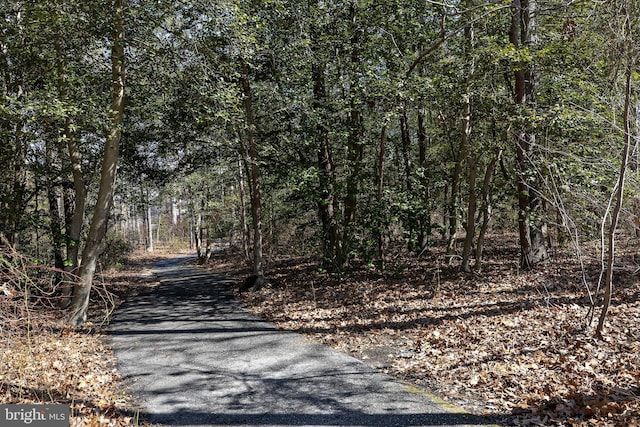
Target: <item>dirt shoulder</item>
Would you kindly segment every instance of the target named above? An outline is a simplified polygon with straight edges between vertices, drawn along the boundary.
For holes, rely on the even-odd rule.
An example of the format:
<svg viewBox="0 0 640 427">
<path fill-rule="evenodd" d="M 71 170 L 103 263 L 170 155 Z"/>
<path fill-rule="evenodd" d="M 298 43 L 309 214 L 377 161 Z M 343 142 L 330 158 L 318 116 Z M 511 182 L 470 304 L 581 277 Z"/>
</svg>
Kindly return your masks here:
<svg viewBox="0 0 640 427">
<path fill-rule="evenodd" d="M 535 272 L 520 272 L 515 263 L 487 263 L 482 273 L 466 276 L 434 255 L 416 260 L 403 260 L 382 274 L 366 269 L 341 277 L 319 272 L 317 260 L 312 258 L 273 259 L 267 262 L 267 272 L 274 285 L 254 293 L 243 293 L 238 296 L 247 308 L 283 329 L 304 334 L 311 340 L 325 344 L 361 359 L 392 375 L 428 389 L 478 414 L 498 415 L 503 422 L 514 425 L 635 426 L 640 424 L 639 380 L 640 376 L 640 332 L 637 328 L 640 317 L 639 287 L 635 276 L 623 272 L 618 275 L 615 301 L 607 321 L 605 340 L 596 340 L 586 322 L 590 305 L 581 271 L 571 257 L 560 257 Z M 213 258 L 210 268 L 240 277 L 247 272 L 236 268 L 243 263 L 226 253 Z"/>
</svg>

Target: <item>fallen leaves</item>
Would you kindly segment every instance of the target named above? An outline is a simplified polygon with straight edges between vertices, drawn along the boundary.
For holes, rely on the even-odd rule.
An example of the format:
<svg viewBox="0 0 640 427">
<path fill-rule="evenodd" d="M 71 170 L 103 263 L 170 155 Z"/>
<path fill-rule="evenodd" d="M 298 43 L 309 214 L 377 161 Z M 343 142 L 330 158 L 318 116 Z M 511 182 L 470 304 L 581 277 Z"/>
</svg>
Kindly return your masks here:
<svg viewBox="0 0 640 427">
<path fill-rule="evenodd" d="M 61 403 L 70 405 L 74 425 L 93 425 L 98 418 L 109 419 L 109 423 L 98 423 L 102 425 L 127 425 L 126 416 L 121 416 L 129 402 L 123 396 L 118 387 L 119 377 L 112 357 L 101 336 L 72 331 L 63 331 L 57 334 L 41 333 L 35 334 L 27 341 L 18 342 L 14 337 L 10 349 L 5 340 L 0 341 L 0 363 L 3 367 L 4 374 L 0 384 L 0 403 Z"/>
<path fill-rule="evenodd" d="M 123 392 L 114 358 L 104 336 L 99 333 L 95 324 L 100 324 L 114 308 L 104 304 L 105 294 L 114 303 L 118 303 L 130 296 L 155 284 L 147 277 L 142 277 L 144 265 L 149 262 L 149 258 L 142 258 L 122 269 L 105 273 L 101 278 L 104 282 L 95 295 L 91 311 L 95 317 L 93 326 L 80 331 L 66 328 L 63 323 L 64 312 L 50 307 L 22 305 L 21 310 L 9 310 L 10 303 L 0 307 L 0 318 L 10 321 L 3 324 L 0 342 L 0 403 L 11 404 L 29 404 L 50 403 L 67 404 L 71 407 L 71 426 L 110 426 L 141 425 L 134 410 L 135 402 Z M 10 296 L 0 289 L 3 295 Z"/>
<path fill-rule="evenodd" d="M 398 377 L 428 388 L 477 412 L 513 425 L 635 426 L 640 418 L 640 346 L 637 327 L 640 316 L 640 302 L 637 297 L 638 285 L 632 277 L 619 291 L 608 321 L 606 340 L 595 340 L 585 321 L 589 308 L 584 291 L 576 282 L 582 276 L 567 259 L 548 264 L 547 271 L 521 272 L 506 263 L 487 265 L 482 275 L 468 276 L 451 269 L 439 272 L 437 283 L 428 279 L 416 282 L 416 277 L 431 277 L 420 272 L 433 267 L 432 259 L 394 276 L 383 277 L 367 271 L 342 279 L 316 273 L 308 260 L 301 260 L 309 267 L 292 269 L 290 259 L 284 268 L 275 263 L 269 269 L 276 284 L 273 288 L 241 295 L 243 303 L 256 313 L 276 323 L 280 328 L 306 334 L 309 338 L 349 353 Z"/>
</svg>

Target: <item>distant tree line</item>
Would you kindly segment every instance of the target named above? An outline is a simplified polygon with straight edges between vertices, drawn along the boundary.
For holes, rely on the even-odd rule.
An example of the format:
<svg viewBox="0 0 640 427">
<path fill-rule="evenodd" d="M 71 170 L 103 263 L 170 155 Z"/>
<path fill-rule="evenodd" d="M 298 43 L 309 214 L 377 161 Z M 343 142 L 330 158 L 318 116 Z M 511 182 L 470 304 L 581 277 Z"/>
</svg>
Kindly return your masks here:
<svg viewBox="0 0 640 427">
<path fill-rule="evenodd" d="M 119 0 L 97 4 L 71 0 L 44 2 L 4 0 L 0 25 L 0 163 L 0 234 L 3 242 L 78 276 L 68 300 L 73 325 L 84 321 L 95 268 L 105 234 L 143 243 L 151 251 L 155 240 L 190 239 L 204 263 L 215 240 L 223 238 L 239 245 L 257 276 L 264 274 L 263 251 L 320 253 L 326 271 L 343 271 L 359 260 L 381 269 L 398 246 L 417 256 L 444 246 L 447 257 L 459 257 L 461 271 L 481 270 L 486 233 L 498 228 L 518 235 L 520 268 L 532 269 L 549 258 L 551 244 L 580 248 L 584 241 L 601 239 L 604 287 L 611 296 L 616 231 L 622 226 L 635 233 L 638 222 L 638 58 L 639 6 L 634 1 L 576 2 L 517 0 L 491 2 L 325 1 L 196 1 L 186 2 Z"/>
</svg>

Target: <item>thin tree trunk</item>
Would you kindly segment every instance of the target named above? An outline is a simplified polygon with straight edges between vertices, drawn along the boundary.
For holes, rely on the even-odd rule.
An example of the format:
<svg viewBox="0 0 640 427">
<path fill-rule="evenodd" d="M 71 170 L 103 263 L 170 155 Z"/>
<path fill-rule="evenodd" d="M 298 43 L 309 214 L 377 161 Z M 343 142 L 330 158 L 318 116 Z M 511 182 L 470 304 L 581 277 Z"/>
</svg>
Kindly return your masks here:
<svg viewBox="0 0 640 427">
<path fill-rule="evenodd" d="M 206 223 L 206 211 L 205 207 L 207 198 L 204 194 L 199 201 L 199 205 L 196 236 L 197 236 L 197 244 L 198 264 L 204 264 L 206 260 L 206 232 L 205 232 L 207 224 Z"/>
<path fill-rule="evenodd" d="M 313 102 L 314 111 L 318 117 L 315 129 L 315 133 L 317 152 L 317 164 L 319 171 L 318 191 L 319 195 L 317 204 L 319 217 L 322 228 L 322 241 L 323 263 L 325 267 L 332 267 L 336 260 L 339 238 L 335 215 L 334 172 L 333 158 L 327 132 L 326 117 L 326 94 L 324 70 L 324 65 L 320 63 L 315 63 L 312 68 L 313 92 L 314 97 Z M 317 36 L 314 31 L 312 35 L 314 42 Z"/>
<path fill-rule="evenodd" d="M 249 82 L 248 69 L 246 62 L 242 62 L 241 82 L 244 98 L 244 105 L 246 117 L 247 158 L 250 169 L 250 194 L 251 210 L 253 225 L 253 273 L 258 276 L 263 276 L 263 247 L 262 224 L 262 207 L 260 183 L 260 170 L 258 160 L 258 153 L 254 135 L 255 122 L 252 102 L 251 87 Z"/>
<path fill-rule="evenodd" d="M 475 219 L 477 204 L 476 187 L 477 171 L 475 159 L 468 158 L 469 170 L 469 175 L 468 179 L 469 191 L 467 207 L 466 228 L 466 233 L 463 248 L 461 269 L 465 272 L 470 272 L 470 258 L 472 251 L 476 228 Z"/>
<path fill-rule="evenodd" d="M 417 131 L 418 153 L 418 165 L 422 170 L 426 170 L 427 144 L 427 133 L 424 121 L 424 115 L 422 102 L 421 100 L 417 116 Z M 419 221 L 419 228 L 417 240 L 420 252 L 421 253 L 427 249 L 431 225 L 430 208 L 428 208 L 429 212 L 421 217 Z M 423 173 L 422 184 L 425 206 L 429 206 L 430 191 L 428 178 L 426 178 L 427 173 Z"/>
<path fill-rule="evenodd" d="M 64 264 L 63 250 L 64 242 L 63 224 L 59 201 L 61 199 L 58 166 L 58 147 L 52 147 L 51 141 L 46 141 L 46 158 L 47 167 L 48 181 L 46 185 L 47 199 L 49 207 L 50 229 L 55 267 L 58 269 L 64 269 Z"/>
<path fill-rule="evenodd" d="M 247 222 L 245 191 L 244 175 L 243 171 L 242 158 L 238 158 L 238 179 L 239 191 L 240 213 L 240 220 L 242 248 L 243 253 L 246 260 L 250 260 L 249 247 L 249 234 Z"/>
<path fill-rule="evenodd" d="M 156 246 L 159 244 L 161 233 L 161 209 L 162 208 L 158 207 L 157 212 L 157 223 L 155 240 Z"/>
<path fill-rule="evenodd" d="M 413 194 L 413 185 L 411 180 L 413 173 L 413 166 L 411 158 L 411 141 L 409 129 L 408 117 L 406 109 L 406 103 L 403 103 L 401 108 L 400 119 L 400 129 L 402 157 L 404 169 L 405 188 L 409 197 Z M 408 238 L 407 240 L 408 250 L 411 251 L 415 249 L 414 245 L 415 245 L 414 237 L 415 233 L 415 222 L 412 218 L 408 218 Z"/>
<path fill-rule="evenodd" d="M 624 193 L 625 181 L 631 143 L 631 121 L 632 119 L 630 110 L 631 100 L 631 85 L 633 72 L 631 47 L 627 46 L 627 54 L 625 95 L 624 110 L 624 144 L 621 158 L 621 162 L 617 185 L 616 198 L 614 209 L 612 213 L 608 236 L 607 260 L 605 280 L 605 291 L 603 304 L 595 334 L 598 337 L 602 337 L 605 321 L 611 302 L 613 291 L 613 269 L 615 258 L 615 235 L 624 198 Z M 626 36 L 630 37 L 630 28 L 629 17 L 627 17 L 626 24 Z"/>
<path fill-rule="evenodd" d="M 202 246 L 202 212 L 199 208 L 198 210 L 197 218 L 198 219 L 194 218 L 193 223 L 193 232 L 192 230 L 194 244 L 195 244 L 198 261 L 199 264 L 202 264 L 203 255 Z M 195 215 L 195 208 L 194 211 L 194 217 Z"/>
<path fill-rule="evenodd" d="M 124 17 L 123 0 L 114 0 L 114 25 L 111 52 L 111 61 L 112 75 L 110 128 L 106 140 L 97 200 L 91 223 L 87 240 L 82 256 L 79 279 L 74 286 L 70 310 L 69 324 L 77 326 L 86 321 L 90 294 L 98 257 L 99 248 L 107 229 L 107 222 L 115 188 L 116 169 L 119 153 L 119 147 L 124 119 L 124 80 L 125 76 L 124 67 Z"/>
<path fill-rule="evenodd" d="M 379 261 L 379 268 L 382 272 L 385 268 L 385 242 L 386 222 L 384 218 L 383 198 L 384 178 L 384 168 L 386 145 L 386 126 L 383 125 L 380 135 L 380 142 L 378 155 L 377 174 L 377 183 L 376 198 L 379 210 L 378 215 L 379 224 L 376 230 L 377 236 L 378 255 Z"/>
<path fill-rule="evenodd" d="M 460 177 L 462 169 L 463 155 L 462 149 L 460 150 L 457 156 L 453 150 L 454 156 L 456 156 L 454 170 L 451 177 L 450 194 L 450 198 L 447 204 L 448 226 L 448 239 L 446 251 L 446 255 L 453 255 L 455 251 L 455 240 L 458 224 L 458 219 L 457 215 L 458 211 L 458 203 L 460 183 Z"/>
<path fill-rule="evenodd" d="M 146 252 L 152 253 L 154 250 L 154 241 L 152 223 L 152 210 L 149 204 L 148 199 L 148 191 L 147 193 L 147 197 L 145 201 L 145 210 L 147 238 Z"/>
<path fill-rule="evenodd" d="M 472 101 L 471 88 L 475 65 L 473 54 L 474 46 L 474 30 L 473 25 L 468 25 L 464 31 L 465 38 L 464 53 L 464 58 L 467 65 L 467 75 L 465 81 L 465 89 L 466 93 L 463 96 L 463 101 L 461 143 L 461 154 L 466 160 L 468 171 L 468 196 L 467 207 L 466 232 L 463 247 L 461 270 L 465 272 L 471 272 L 470 260 L 476 228 L 475 218 L 477 205 L 476 187 L 477 173 L 477 160 L 471 148 L 472 116 Z M 466 0 L 466 7 L 470 8 L 472 4 L 471 0 Z"/>
<path fill-rule="evenodd" d="M 480 271 L 482 267 L 482 260 L 484 245 L 484 241 L 487 229 L 490 222 L 492 209 L 490 186 L 495 170 L 495 166 L 500 154 L 498 156 L 491 160 L 485 172 L 482 188 L 482 205 L 481 210 L 482 220 L 478 234 L 476 245 L 476 255 L 475 253 L 476 262 L 474 266 L 474 271 Z"/>
</svg>

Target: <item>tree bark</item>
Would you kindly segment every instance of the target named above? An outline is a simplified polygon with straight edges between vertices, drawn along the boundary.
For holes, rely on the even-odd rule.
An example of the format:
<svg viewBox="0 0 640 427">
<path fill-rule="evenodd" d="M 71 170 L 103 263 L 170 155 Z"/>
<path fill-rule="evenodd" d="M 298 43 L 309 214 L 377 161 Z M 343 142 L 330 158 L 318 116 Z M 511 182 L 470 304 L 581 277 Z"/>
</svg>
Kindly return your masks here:
<svg viewBox="0 0 640 427">
<path fill-rule="evenodd" d="M 470 272 L 470 258 L 472 253 L 473 241 L 475 237 L 476 227 L 475 219 L 477 204 L 476 188 L 477 172 L 477 166 L 478 162 L 471 148 L 472 116 L 472 101 L 471 88 L 475 65 L 473 54 L 474 44 L 474 30 L 473 25 L 468 25 L 464 30 L 465 40 L 464 58 L 467 65 L 467 75 L 465 81 L 465 93 L 463 96 L 463 106 L 461 126 L 461 156 L 464 156 L 468 167 L 468 196 L 467 207 L 466 232 L 463 247 L 461 270 L 465 272 Z M 467 8 L 471 7 L 471 1 L 467 0 L 466 4 Z"/>
<path fill-rule="evenodd" d="M 477 174 L 476 160 L 470 158 L 471 154 L 467 154 L 469 171 L 468 181 L 469 191 L 467 206 L 466 225 L 466 232 L 463 247 L 461 269 L 465 272 L 471 272 L 470 262 L 473 246 L 473 241 L 475 237 L 476 227 L 475 218 L 477 206 L 476 186 Z"/>
<path fill-rule="evenodd" d="M 79 278 L 74 287 L 70 310 L 69 324 L 76 326 L 86 321 L 91 289 L 99 252 L 99 248 L 107 229 L 107 223 L 115 189 L 116 170 L 119 153 L 119 147 L 124 119 L 125 76 L 124 61 L 124 15 L 123 0 L 114 0 L 113 7 L 113 37 L 111 49 L 111 92 L 110 127 L 106 140 L 101 171 L 100 183 L 96 205 L 93 215 L 86 244 L 83 250 Z"/>
<path fill-rule="evenodd" d="M 410 135 L 406 102 L 402 102 L 399 120 L 401 144 L 401 151 L 404 169 L 405 188 L 408 196 L 410 198 L 414 191 L 412 182 L 413 170 L 413 164 L 411 156 L 411 139 Z M 414 218 L 409 217 L 406 225 L 408 228 L 407 249 L 410 251 L 416 250 L 415 245 L 418 241 L 413 239 L 416 233 L 416 224 Z"/>
<path fill-rule="evenodd" d="M 324 70 L 324 65 L 317 61 L 312 67 L 313 93 L 313 104 L 316 120 L 315 133 L 317 156 L 317 166 L 319 171 L 318 192 L 318 199 L 317 203 L 318 213 L 322 228 L 322 241 L 323 263 L 327 268 L 334 265 L 337 254 L 337 247 L 339 239 L 335 215 L 334 170 L 333 158 L 326 125 L 326 116 L 325 112 L 326 94 Z M 316 37 L 314 32 L 311 37 Z"/>
<path fill-rule="evenodd" d="M 62 137 L 66 144 L 71 164 L 73 191 L 65 190 L 66 255 L 66 259 L 64 262 L 65 270 L 73 274 L 77 273 L 79 263 L 80 241 L 85 212 L 86 196 L 86 190 L 82 168 L 80 151 L 77 140 L 74 121 L 71 115 L 67 114 L 65 118 Z M 67 81 L 65 53 L 62 44 L 62 35 L 58 33 L 55 38 L 55 42 L 58 92 L 61 102 L 65 103 L 69 102 L 69 87 Z M 68 298 L 63 304 L 67 307 L 70 302 Z M 72 295 L 68 294 L 67 298 Z"/>
<path fill-rule="evenodd" d="M 462 148 L 457 154 L 453 148 L 452 151 L 455 158 L 455 163 L 453 172 L 451 176 L 450 194 L 450 198 L 446 204 L 447 208 L 446 213 L 448 217 L 448 239 L 446 251 L 446 255 L 453 255 L 455 251 L 455 238 L 458 226 L 458 215 L 459 200 L 460 176 L 462 171 L 463 153 Z"/>
<path fill-rule="evenodd" d="M 384 271 L 385 267 L 385 238 L 386 226 L 383 197 L 384 181 L 384 169 L 386 145 L 386 125 L 383 125 L 380 135 L 380 139 L 378 155 L 376 193 L 376 200 L 379 208 L 378 217 L 378 226 L 376 227 L 377 239 L 377 245 L 380 271 Z"/>
<path fill-rule="evenodd" d="M 61 186 L 59 176 L 60 178 L 59 155 L 59 147 L 54 145 L 49 139 L 46 143 L 46 151 L 45 156 L 47 175 L 46 191 L 49 210 L 51 240 L 54 259 L 55 267 L 60 270 L 64 269 L 64 258 L 63 254 L 64 240 L 63 224 L 59 200 L 62 198 L 60 190 Z"/>
<path fill-rule="evenodd" d="M 71 214 L 69 225 L 67 232 L 67 252 L 66 269 L 75 274 L 77 271 L 79 264 L 80 240 L 84 219 L 86 203 L 86 189 L 81 161 L 81 156 L 74 128 L 74 123 L 72 117 L 67 117 L 65 121 L 64 133 L 66 140 L 71 162 L 73 183 L 73 198 L 72 205 L 70 210 Z"/>
<path fill-rule="evenodd" d="M 492 208 L 491 199 L 490 185 L 492 181 L 495 170 L 496 163 L 501 154 L 499 154 L 494 158 L 492 159 L 486 169 L 481 191 L 482 197 L 482 201 L 481 212 L 482 220 L 478 234 L 475 253 L 476 262 L 474 266 L 474 271 L 480 271 L 482 267 L 482 260 L 484 245 L 484 241 L 487 229 L 491 219 Z"/>
<path fill-rule="evenodd" d="M 611 222 L 608 233 L 607 260 L 605 279 L 605 290 L 603 306 L 595 333 L 596 337 L 602 337 L 605 322 L 611 302 L 613 291 L 613 270 L 615 258 L 615 235 L 624 198 L 624 192 L 626 173 L 628 164 L 632 138 L 631 131 L 631 125 L 632 115 L 630 107 L 631 105 L 631 89 L 633 70 L 632 46 L 626 46 L 627 52 L 625 75 L 625 95 L 623 119 L 624 121 L 624 143 L 621 157 L 621 161 L 617 185 L 615 205 L 611 217 Z M 631 38 L 631 29 L 628 15 L 626 18 L 626 37 Z"/>
<path fill-rule="evenodd" d="M 147 193 L 147 198 L 145 201 L 145 211 L 147 238 L 146 252 L 151 253 L 154 251 L 154 240 L 152 224 L 152 210 L 149 204 L 148 199 L 148 191 Z"/>
<path fill-rule="evenodd" d="M 241 82 L 244 98 L 244 106 L 246 117 L 246 132 L 247 144 L 246 157 L 250 170 L 250 200 L 253 225 L 253 274 L 259 276 L 263 276 L 263 247 L 262 224 L 262 207 L 260 181 L 260 169 L 258 161 L 258 151 L 254 136 L 255 122 L 247 63 L 242 61 Z"/>
<path fill-rule="evenodd" d="M 418 166 L 424 171 L 426 170 L 427 148 L 428 141 L 423 108 L 423 103 L 421 100 L 417 116 L 417 131 L 418 153 Z M 423 216 L 419 219 L 418 243 L 420 254 L 426 250 L 429 243 L 429 238 L 431 230 L 431 214 L 430 207 L 426 208 L 430 210 Z M 430 187 L 426 172 L 423 172 L 422 185 L 423 195 L 426 206 L 430 206 L 429 200 L 430 198 Z"/>
<path fill-rule="evenodd" d="M 527 131 L 525 123 L 521 123 L 515 133 L 516 153 L 518 204 L 519 208 L 518 217 L 519 238 L 521 253 L 520 263 L 522 268 L 528 269 L 533 268 L 548 258 L 542 227 L 539 219 L 535 218 L 540 212 L 540 200 L 535 188 L 535 180 L 531 177 L 536 173 L 532 167 L 532 149 L 535 144 L 535 135 Z M 533 47 L 535 43 L 535 0 L 514 0 L 512 7 L 512 16 L 509 34 L 510 41 L 516 50 Z M 517 64 L 514 74 L 515 81 L 514 100 L 516 106 L 526 107 L 533 104 L 535 91 L 534 73 L 530 64 Z"/>
<path fill-rule="evenodd" d="M 364 153 L 363 132 L 363 121 L 361 108 L 358 98 L 356 89 L 359 85 L 357 78 L 351 75 L 349 88 L 350 92 L 349 97 L 347 152 L 346 167 L 348 171 L 345 188 L 344 202 L 344 211 L 342 221 L 342 234 L 336 259 L 337 267 L 345 267 L 349 260 L 353 237 L 351 228 L 355 220 L 361 176 L 361 164 Z M 350 44 L 350 64 L 355 69 L 359 65 L 360 33 L 357 20 L 357 4 L 351 1 L 349 15 L 352 26 Z"/>
<path fill-rule="evenodd" d="M 249 249 L 249 233 L 248 229 L 247 220 L 245 196 L 245 186 L 243 169 L 242 160 L 241 156 L 238 160 L 238 176 L 240 213 L 241 241 L 243 254 L 247 262 L 250 258 Z"/>
</svg>

